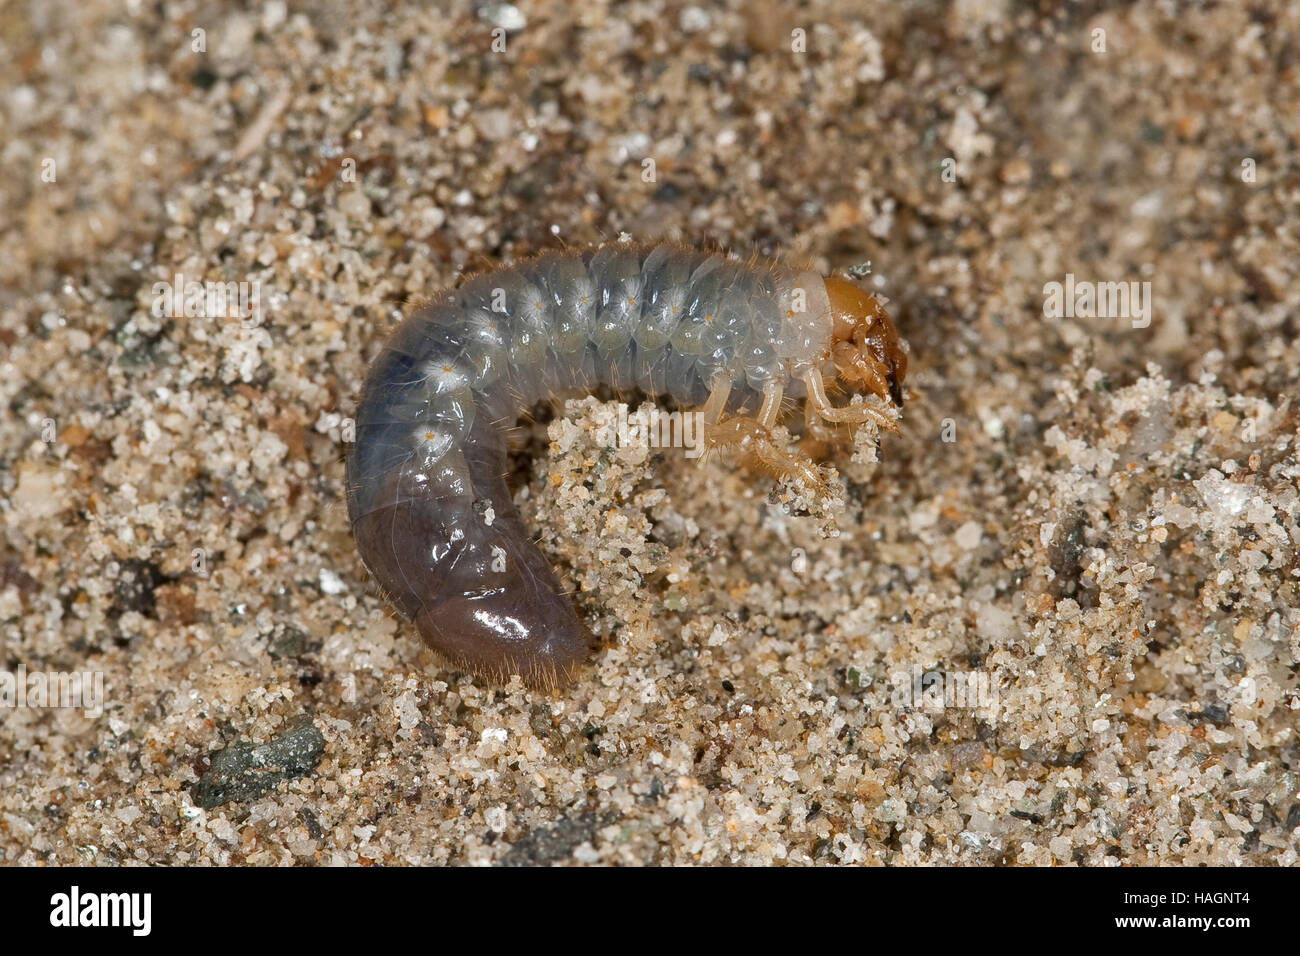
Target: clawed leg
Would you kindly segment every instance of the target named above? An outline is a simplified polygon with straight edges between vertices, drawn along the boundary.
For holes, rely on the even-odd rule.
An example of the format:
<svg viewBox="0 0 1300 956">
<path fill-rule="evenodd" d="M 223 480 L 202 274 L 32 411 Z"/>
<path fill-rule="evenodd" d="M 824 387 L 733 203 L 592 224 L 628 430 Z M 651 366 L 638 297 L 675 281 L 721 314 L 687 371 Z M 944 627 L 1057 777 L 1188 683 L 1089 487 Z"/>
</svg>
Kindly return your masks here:
<svg viewBox="0 0 1300 956">
<path fill-rule="evenodd" d="M 814 462 L 791 454 L 778 447 L 772 440 L 769 431 L 759 422 L 752 418 L 734 417 L 705 430 L 709 449 L 734 449 L 742 453 L 748 465 L 778 478 L 798 478 L 811 489 L 823 494 L 827 483 Z"/>
<path fill-rule="evenodd" d="M 748 465 L 778 478 L 799 478 L 808 488 L 824 495 L 826 488 L 825 479 L 814 462 L 788 453 L 774 443 L 769 430 L 778 422 L 783 394 L 782 386 L 773 382 L 765 391 L 762 404 L 756 417 L 735 416 L 720 422 L 710 419 L 710 414 L 720 416 L 730 389 L 730 381 L 715 380 L 714 387 L 704 407 L 706 446 L 708 450 L 727 449 L 739 451 Z"/>
<path fill-rule="evenodd" d="M 824 384 L 820 373 L 817 369 L 810 369 L 803 377 L 808 392 L 807 406 L 810 428 L 814 426 L 814 416 L 824 422 L 847 425 L 851 428 L 872 421 L 881 428 L 899 434 L 899 428 L 895 419 L 884 411 L 873 406 L 864 404 L 837 407 L 832 405 L 826 393 Z"/>
<path fill-rule="evenodd" d="M 833 423 L 828 422 L 818 415 L 816 406 L 813 401 L 809 400 L 804 402 L 805 441 L 810 443 L 810 448 L 818 449 L 811 457 L 820 457 L 826 454 L 827 448 L 842 443 L 846 437 L 845 433 Z"/>
</svg>

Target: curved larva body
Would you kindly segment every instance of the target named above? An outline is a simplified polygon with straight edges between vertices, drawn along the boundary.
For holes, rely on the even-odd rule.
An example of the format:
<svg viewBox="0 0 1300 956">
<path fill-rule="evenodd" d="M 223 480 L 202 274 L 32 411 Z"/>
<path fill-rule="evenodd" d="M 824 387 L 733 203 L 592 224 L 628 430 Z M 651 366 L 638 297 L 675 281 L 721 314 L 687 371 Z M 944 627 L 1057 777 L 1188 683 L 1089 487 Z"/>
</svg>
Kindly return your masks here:
<svg viewBox="0 0 1300 956">
<path fill-rule="evenodd" d="M 349 512 L 361 556 L 397 608 L 415 623 L 426 642 L 462 665 L 493 676 L 521 673 L 531 684 L 552 684 L 587 656 L 588 631 L 521 521 L 506 485 L 506 432 L 526 409 L 546 398 L 601 384 L 671 396 L 681 404 L 699 404 L 721 383 L 732 385 L 724 406 L 753 405 L 774 382 L 788 395 L 804 394 L 803 372 L 829 363 L 835 322 L 827 281 L 816 274 L 736 261 L 671 245 L 612 244 L 594 249 L 553 253 L 485 273 L 434 297 L 398 327 L 369 374 L 357 417 L 357 444 L 348 462 Z"/>
</svg>

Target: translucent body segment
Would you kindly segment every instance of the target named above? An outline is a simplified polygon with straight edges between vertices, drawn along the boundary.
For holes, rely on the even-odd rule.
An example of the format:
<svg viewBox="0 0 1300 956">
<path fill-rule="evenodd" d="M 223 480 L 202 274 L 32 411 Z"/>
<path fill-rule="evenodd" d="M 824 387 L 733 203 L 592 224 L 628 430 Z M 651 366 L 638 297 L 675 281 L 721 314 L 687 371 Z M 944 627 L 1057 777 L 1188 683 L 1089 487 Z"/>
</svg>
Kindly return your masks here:
<svg viewBox="0 0 1300 956">
<path fill-rule="evenodd" d="M 543 291 L 517 269 L 500 269 L 490 274 L 491 283 L 487 293 L 490 311 L 500 320 L 505 330 L 511 362 L 517 366 L 538 366 L 546 356 L 550 345 L 550 309 Z"/>
<path fill-rule="evenodd" d="M 638 346 L 648 353 L 660 351 L 669 343 L 680 322 L 684 319 L 687 294 L 687 283 L 694 266 L 688 257 L 669 246 L 658 246 L 646 257 L 642 266 L 641 285 L 644 299 L 641 318 L 634 336 Z"/>
<path fill-rule="evenodd" d="M 616 244 L 601 248 L 592 257 L 588 269 L 597 290 L 597 315 L 590 339 L 602 357 L 614 355 L 627 349 L 639 324 L 641 315 L 641 257 L 634 247 Z"/>
<path fill-rule="evenodd" d="M 595 320 L 597 297 L 596 287 L 580 256 L 569 254 L 548 254 L 538 259 L 534 265 L 534 275 L 548 296 L 551 306 L 552 347 L 558 356 L 579 354 L 587 343 Z"/>
<path fill-rule="evenodd" d="M 500 315 L 492 311 L 489 302 L 473 292 L 463 292 L 454 302 L 429 310 L 426 321 L 432 326 L 440 326 L 444 323 L 454 326 L 456 341 L 462 346 L 453 356 L 467 372 L 472 388 L 482 391 L 494 385 L 503 377 L 508 365 L 508 329 Z"/>
<path fill-rule="evenodd" d="M 798 379 L 800 371 L 814 363 L 823 352 L 829 340 L 832 322 L 829 301 L 822 278 L 815 273 L 806 272 L 793 276 L 782 276 L 777 289 L 777 310 L 782 318 L 781 332 L 774 344 L 778 355 L 789 362 L 789 371 L 792 378 Z"/>
</svg>

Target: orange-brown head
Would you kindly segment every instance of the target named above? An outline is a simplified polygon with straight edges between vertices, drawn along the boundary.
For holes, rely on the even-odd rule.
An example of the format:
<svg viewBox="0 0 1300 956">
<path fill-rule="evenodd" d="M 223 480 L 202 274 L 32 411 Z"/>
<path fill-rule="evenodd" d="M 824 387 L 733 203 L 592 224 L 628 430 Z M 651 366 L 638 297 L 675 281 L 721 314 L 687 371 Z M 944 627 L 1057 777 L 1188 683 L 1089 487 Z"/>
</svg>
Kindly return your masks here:
<svg viewBox="0 0 1300 956">
<path fill-rule="evenodd" d="M 838 379 L 855 391 L 867 390 L 901 407 L 903 403 L 902 385 L 906 374 L 907 359 L 896 328 L 880 303 L 875 297 L 848 280 L 836 277 L 824 279 L 833 319 L 831 355 Z"/>
</svg>

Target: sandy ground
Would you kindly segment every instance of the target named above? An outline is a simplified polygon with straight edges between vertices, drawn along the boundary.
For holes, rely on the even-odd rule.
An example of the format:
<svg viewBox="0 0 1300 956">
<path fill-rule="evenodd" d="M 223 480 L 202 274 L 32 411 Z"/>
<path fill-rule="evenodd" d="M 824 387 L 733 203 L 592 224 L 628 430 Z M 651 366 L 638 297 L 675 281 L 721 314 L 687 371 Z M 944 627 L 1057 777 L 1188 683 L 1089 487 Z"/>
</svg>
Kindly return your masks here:
<svg viewBox="0 0 1300 956">
<path fill-rule="evenodd" d="M 0 712 L 0 859 L 7 863 L 295 863 L 1296 864 L 1300 846 L 1298 698 L 1300 267 L 1300 17 L 1294 4 L 892 3 L 607 3 L 265 4 L 10 2 L 0 18 L 0 647 L 5 671 L 102 673 L 104 712 L 10 706 Z M 844 494 L 830 516 L 800 517 L 771 481 L 727 462 L 603 447 L 592 436 L 609 406 L 583 401 L 531 431 L 533 457 L 519 456 L 519 500 L 604 646 L 572 687 L 553 696 L 484 682 L 446 667 L 385 607 L 354 551 L 342 502 L 348 425 L 365 371 L 407 298 L 451 282 L 466 268 L 625 232 L 800 258 L 827 272 L 866 262 L 910 344 L 913 373 L 901 437 L 885 437 L 877 463 L 838 458 Z M 258 283 L 259 319 L 156 314 L 154 283 L 188 280 Z M 1149 283 L 1148 315 L 1055 315 L 1043 289 L 1073 281 Z"/>
</svg>

